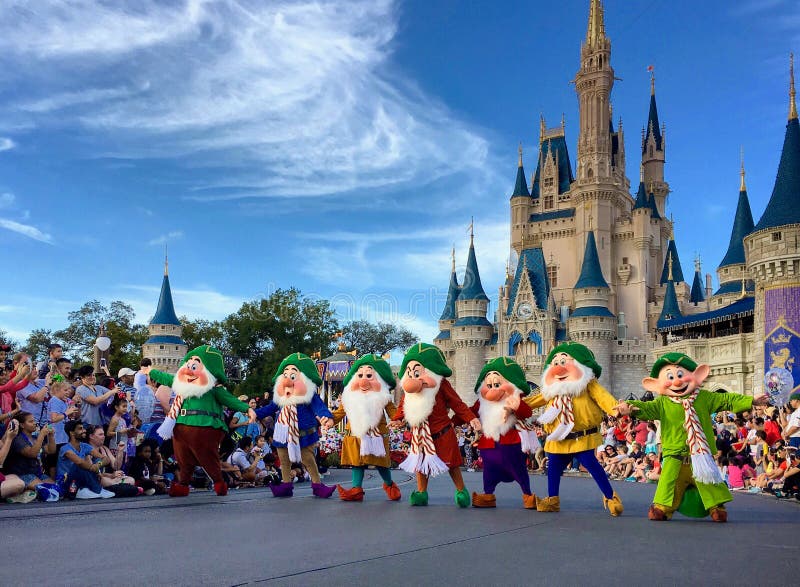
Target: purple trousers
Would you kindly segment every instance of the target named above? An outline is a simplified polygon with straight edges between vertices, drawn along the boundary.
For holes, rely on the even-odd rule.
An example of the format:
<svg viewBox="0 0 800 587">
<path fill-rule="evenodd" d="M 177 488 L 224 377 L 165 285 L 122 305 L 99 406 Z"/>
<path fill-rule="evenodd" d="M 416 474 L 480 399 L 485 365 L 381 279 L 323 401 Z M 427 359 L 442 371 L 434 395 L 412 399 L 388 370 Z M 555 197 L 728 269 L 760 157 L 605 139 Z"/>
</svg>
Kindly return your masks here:
<svg viewBox="0 0 800 587">
<path fill-rule="evenodd" d="M 516 481 L 521 487 L 523 494 L 530 495 L 531 491 L 525 456 L 521 449 L 521 444 L 504 445 L 496 443 L 495 448 L 479 450 L 483 461 L 483 481 L 485 494 L 493 494 L 498 484 L 502 482 L 511 482 Z"/>
</svg>

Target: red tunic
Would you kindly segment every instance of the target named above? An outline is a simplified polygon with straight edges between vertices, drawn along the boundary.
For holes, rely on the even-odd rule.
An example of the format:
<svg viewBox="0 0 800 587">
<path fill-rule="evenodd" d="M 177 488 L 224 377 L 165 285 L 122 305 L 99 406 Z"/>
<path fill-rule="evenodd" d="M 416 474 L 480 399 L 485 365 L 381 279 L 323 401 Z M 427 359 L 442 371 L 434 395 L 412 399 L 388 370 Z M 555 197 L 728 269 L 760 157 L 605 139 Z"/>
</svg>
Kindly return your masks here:
<svg viewBox="0 0 800 587">
<path fill-rule="evenodd" d="M 502 435 L 499 440 L 499 444 L 506 445 L 521 444 L 521 440 L 519 434 L 516 429 L 516 427 L 512 427 L 509 431 Z M 518 420 L 523 421 L 533 416 L 532 410 L 522 399 L 515 413 Z M 482 449 L 490 449 L 495 448 L 496 442 L 488 436 L 482 435 L 478 441 L 477 448 Z M 470 408 L 474 413 L 479 414 L 480 403 L 480 399 Z"/>
<path fill-rule="evenodd" d="M 451 468 L 459 466 L 463 463 L 459 449 L 456 435 L 452 425 L 455 420 L 468 422 L 476 418 L 475 414 L 467 407 L 454 390 L 447 379 L 443 379 L 436 395 L 434 406 L 427 420 L 436 450 L 437 455 Z M 393 420 L 404 420 L 404 395 L 399 404 Z M 450 410 L 454 410 L 456 417 L 452 421 L 448 414 Z"/>
</svg>

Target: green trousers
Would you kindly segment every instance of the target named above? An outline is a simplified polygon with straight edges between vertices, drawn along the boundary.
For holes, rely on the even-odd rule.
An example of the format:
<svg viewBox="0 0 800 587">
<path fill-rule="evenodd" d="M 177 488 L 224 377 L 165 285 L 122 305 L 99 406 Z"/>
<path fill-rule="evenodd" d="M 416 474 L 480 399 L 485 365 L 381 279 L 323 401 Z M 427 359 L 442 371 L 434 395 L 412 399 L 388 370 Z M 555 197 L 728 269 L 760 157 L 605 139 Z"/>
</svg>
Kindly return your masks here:
<svg viewBox="0 0 800 587">
<path fill-rule="evenodd" d="M 705 517 L 710 510 L 732 500 L 732 495 L 725 483 L 709 484 L 697 482 L 692 476 L 692 468 L 690 463 L 685 463 L 681 460 L 666 456 L 662 460 L 662 468 L 653 502 L 669 516 L 677 510 L 683 514 L 692 517 Z"/>
</svg>

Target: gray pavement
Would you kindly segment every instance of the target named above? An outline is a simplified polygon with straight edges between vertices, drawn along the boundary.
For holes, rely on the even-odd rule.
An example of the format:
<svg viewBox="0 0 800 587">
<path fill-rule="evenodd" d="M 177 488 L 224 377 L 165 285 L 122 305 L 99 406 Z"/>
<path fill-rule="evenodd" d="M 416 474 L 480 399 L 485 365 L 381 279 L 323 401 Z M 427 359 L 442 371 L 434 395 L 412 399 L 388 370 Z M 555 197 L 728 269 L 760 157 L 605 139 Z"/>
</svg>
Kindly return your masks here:
<svg viewBox="0 0 800 587">
<path fill-rule="evenodd" d="M 523 510 L 517 485 L 500 485 L 497 510 L 458 509 L 453 503 L 453 487 L 447 475 L 430 482 L 431 505 L 412 509 L 406 501 L 413 485 L 407 474 L 394 472 L 404 494 L 401 502 L 387 502 L 376 473 L 365 479 L 366 500 L 360 504 L 312 498 L 307 484 L 297 485 L 294 499 L 276 499 L 265 489 L 238 490 L 223 498 L 201 491 L 181 500 L 161 497 L 80 502 L 0 506 L 4 546 L 0 551 L 0 585 L 200 585 L 483 585 L 677 585 L 796 585 L 800 559 L 800 503 L 740 493 L 729 507 L 729 524 L 677 517 L 669 523 L 650 523 L 645 515 L 656 486 L 630 483 L 614 483 L 627 508 L 622 517 L 613 519 L 602 509 L 601 496 L 593 481 L 579 476 L 562 480 L 562 512 L 547 514 Z M 480 473 L 464 473 L 469 490 L 481 489 Z M 341 470 L 326 478 L 326 483 L 349 481 L 349 471 Z M 546 494 L 546 478 L 533 475 L 535 493 Z"/>
</svg>

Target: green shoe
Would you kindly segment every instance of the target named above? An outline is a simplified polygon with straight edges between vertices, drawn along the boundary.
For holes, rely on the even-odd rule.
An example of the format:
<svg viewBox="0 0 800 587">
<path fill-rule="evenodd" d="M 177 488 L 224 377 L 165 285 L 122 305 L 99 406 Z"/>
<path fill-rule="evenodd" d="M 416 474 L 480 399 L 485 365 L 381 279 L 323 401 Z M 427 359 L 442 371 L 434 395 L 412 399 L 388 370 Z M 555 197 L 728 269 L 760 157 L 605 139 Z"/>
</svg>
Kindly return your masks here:
<svg viewBox="0 0 800 587">
<path fill-rule="evenodd" d="M 456 505 L 462 508 L 466 508 L 470 506 L 471 502 L 470 496 L 466 488 L 455 492 L 455 501 Z"/>
<path fill-rule="evenodd" d="M 428 506 L 428 495 L 426 491 L 413 491 L 410 496 L 409 501 L 412 506 Z"/>
</svg>

